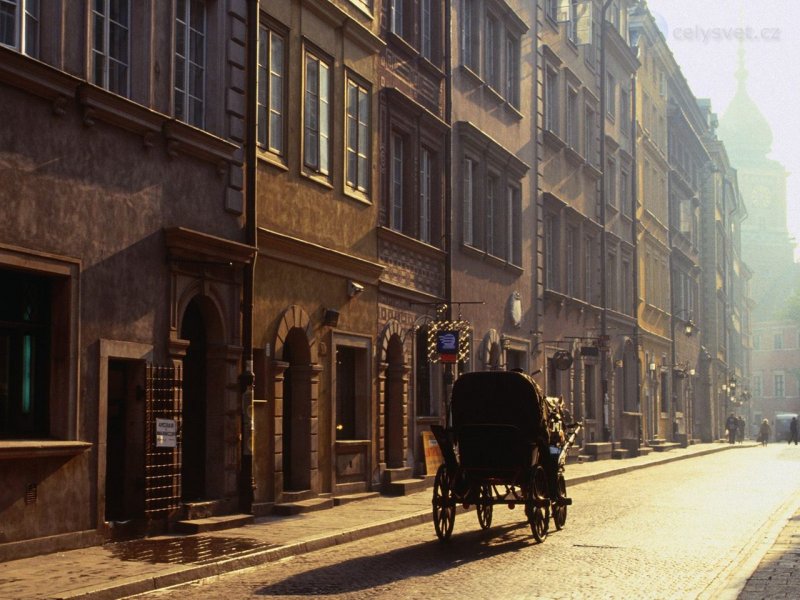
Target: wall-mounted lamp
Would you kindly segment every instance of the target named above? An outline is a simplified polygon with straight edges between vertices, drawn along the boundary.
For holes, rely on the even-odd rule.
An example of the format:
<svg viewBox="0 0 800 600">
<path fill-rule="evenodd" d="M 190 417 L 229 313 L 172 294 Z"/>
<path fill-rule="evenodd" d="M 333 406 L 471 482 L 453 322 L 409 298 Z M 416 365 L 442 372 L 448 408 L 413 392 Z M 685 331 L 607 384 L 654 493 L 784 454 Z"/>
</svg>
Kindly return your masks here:
<svg viewBox="0 0 800 600">
<path fill-rule="evenodd" d="M 622 359 L 617 359 L 614 364 L 616 368 L 622 368 L 624 365 L 624 363 Z"/>
<path fill-rule="evenodd" d="M 359 283 L 352 280 L 348 280 L 348 294 L 351 298 L 356 296 L 362 293 L 365 289 L 364 285 Z"/>
<path fill-rule="evenodd" d="M 692 368 L 688 370 L 688 375 L 693 377 L 694 376 L 696 375 L 696 370 L 693 368 Z"/>
<path fill-rule="evenodd" d="M 337 327 L 340 314 L 337 310 L 329 308 L 324 310 L 323 323 L 324 326 Z"/>
<path fill-rule="evenodd" d="M 684 332 L 687 337 L 691 337 L 694 332 L 696 326 L 695 326 L 694 322 L 690 319 L 685 322 L 684 327 Z"/>
<path fill-rule="evenodd" d="M 655 362 L 651 362 L 650 364 L 649 362 L 648 369 L 649 371 L 654 372 L 656 371 L 656 364 Z"/>
</svg>

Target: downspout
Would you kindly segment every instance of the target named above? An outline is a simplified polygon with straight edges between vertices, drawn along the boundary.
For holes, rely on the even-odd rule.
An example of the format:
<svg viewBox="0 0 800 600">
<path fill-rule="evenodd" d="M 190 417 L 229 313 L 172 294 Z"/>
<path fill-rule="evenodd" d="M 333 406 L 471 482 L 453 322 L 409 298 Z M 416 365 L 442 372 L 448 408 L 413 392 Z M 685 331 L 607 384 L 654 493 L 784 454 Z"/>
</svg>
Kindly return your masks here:
<svg viewBox="0 0 800 600">
<path fill-rule="evenodd" d="M 242 395 L 241 417 L 242 421 L 241 452 L 241 467 L 239 491 L 240 510 L 247 513 L 252 512 L 255 486 L 253 463 L 254 426 L 253 419 L 254 376 L 253 357 L 253 326 L 255 257 L 245 267 L 243 275 L 242 326 L 243 363 L 240 378 L 240 391 Z M 250 0 L 248 4 L 246 60 L 247 64 L 246 118 L 245 177 L 245 223 L 246 243 L 252 247 L 257 245 L 256 228 L 256 172 L 257 162 L 256 149 L 258 40 L 259 22 L 259 0 Z"/>
<path fill-rule="evenodd" d="M 633 164 L 632 174 L 632 226 L 633 254 L 633 316 L 634 320 L 633 335 L 637 363 L 635 369 L 636 407 L 639 414 L 639 421 L 638 444 L 642 445 L 643 437 L 641 398 L 642 388 L 640 358 L 639 303 L 639 263 L 638 240 L 638 179 L 637 146 L 637 98 L 636 73 L 631 78 L 632 113 L 631 118 L 632 145 L 631 143 Z"/>
<path fill-rule="evenodd" d="M 452 304 L 453 231 L 452 170 L 453 161 L 452 156 L 452 138 L 454 134 L 452 124 L 452 19 L 450 3 L 445 3 L 445 18 L 444 22 L 445 38 L 444 51 L 445 73 L 445 122 L 449 128 L 445 136 L 445 162 L 444 169 L 445 217 L 444 221 L 445 229 L 445 300 L 447 309 L 446 318 L 451 321 L 453 317 Z M 445 425 L 450 427 L 450 398 L 455 377 L 452 364 L 447 363 L 444 368 L 443 376 L 445 396 Z"/>
<path fill-rule="evenodd" d="M 606 181 L 606 156 L 605 127 L 607 106 L 606 97 L 606 48 L 605 44 L 606 32 L 606 14 L 612 0 L 605 0 L 602 7 L 600 25 L 600 168 L 602 175 L 600 181 L 600 216 L 602 228 L 601 243 L 601 338 L 600 342 L 601 358 L 602 428 L 603 441 L 611 441 L 611 433 L 609 427 L 609 373 L 608 357 L 609 349 L 607 315 L 608 309 L 607 264 Z"/>
</svg>

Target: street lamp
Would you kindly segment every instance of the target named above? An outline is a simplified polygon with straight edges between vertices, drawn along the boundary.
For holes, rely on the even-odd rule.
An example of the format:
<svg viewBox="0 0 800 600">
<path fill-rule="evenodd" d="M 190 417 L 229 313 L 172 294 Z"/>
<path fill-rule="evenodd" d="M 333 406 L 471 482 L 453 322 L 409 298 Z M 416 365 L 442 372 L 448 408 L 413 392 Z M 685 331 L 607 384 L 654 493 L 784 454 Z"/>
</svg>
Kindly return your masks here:
<svg viewBox="0 0 800 600">
<path fill-rule="evenodd" d="M 681 310 L 676 313 L 672 314 L 674 319 L 683 321 L 683 330 L 684 334 L 688 337 L 692 336 L 696 329 L 696 325 L 692 318 L 692 312 L 687 310 Z"/>
</svg>

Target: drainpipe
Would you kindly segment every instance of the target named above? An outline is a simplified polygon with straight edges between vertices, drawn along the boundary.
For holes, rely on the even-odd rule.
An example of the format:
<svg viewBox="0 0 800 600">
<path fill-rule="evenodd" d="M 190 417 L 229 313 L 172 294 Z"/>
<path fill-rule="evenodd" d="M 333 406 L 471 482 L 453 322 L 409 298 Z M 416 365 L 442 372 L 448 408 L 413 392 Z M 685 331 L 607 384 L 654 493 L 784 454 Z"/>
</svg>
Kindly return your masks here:
<svg viewBox="0 0 800 600">
<path fill-rule="evenodd" d="M 445 164 L 444 168 L 445 178 L 444 186 L 445 196 L 445 251 L 446 255 L 445 274 L 445 299 L 447 307 L 446 319 L 453 320 L 452 305 L 453 225 L 452 180 L 452 150 L 453 146 L 452 141 L 453 134 L 452 123 L 452 35 L 451 30 L 452 20 L 450 7 L 448 2 L 446 5 L 444 26 L 446 35 L 446 41 L 444 49 L 445 73 L 445 121 L 450 128 L 445 137 Z M 443 376 L 445 395 L 445 406 L 449 407 L 450 397 L 454 380 L 453 365 L 445 364 Z M 449 426 L 449 410 L 446 410 L 446 425 Z"/>
<path fill-rule="evenodd" d="M 253 348 L 253 325 L 255 258 L 245 266 L 243 277 L 242 318 L 242 371 L 240 375 L 240 391 L 242 396 L 241 419 L 242 432 L 241 439 L 241 469 L 239 487 L 240 510 L 247 513 L 252 512 L 255 486 L 253 466 L 253 445 L 254 439 L 253 408 L 254 389 Z M 256 246 L 256 170 L 257 74 L 259 17 L 259 0 L 248 1 L 246 59 L 247 63 L 245 177 L 245 223 L 246 243 L 251 246 Z"/>
<path fill-rule="evenodd" d="M 600 23 L 600 147 L 600 167 L 602 175 L 600 181 L 600 213 L 602 229 L 601 242 L 601 341 L 600 345 L 601 355 L 602 431 L 603 441 L 611 441 L 611 433 L 609 427 L 609 390 L 608 371 L 609 349 L 607 315 L 608 309 L 608 296 L 606 267 L 607 255 L 606 188 L 606 159 L 605 126 L 607 106 L 606 97 L 606 49 L 605 45 L 606 31 L 606 14 L 612 0 L 605 0 L 602 9 Z"/>
<path fill-rule="evenodd" d="M 639 309 L 639 264 L 638 241 L 638 179 L 637 146 L 637 121 L 636 117 L 638 100 L 636 92 L 636 73 L 631 78 L 631 103 L 632 107 L 631 124 L 631 147 L 633 163 L 631 188 L 632 192 L 632 215 L 633 267 L 633 316 L 634 320 L 633 335 L 637 363 L 635 371 L 636 375 L 635 385 L 636 389 L 636 407 L 639 414 L 639 421 L 638 443 L 640 447 L 643 441 L 641 397 L 641 379 L 640 352 Z"/>
</svg>

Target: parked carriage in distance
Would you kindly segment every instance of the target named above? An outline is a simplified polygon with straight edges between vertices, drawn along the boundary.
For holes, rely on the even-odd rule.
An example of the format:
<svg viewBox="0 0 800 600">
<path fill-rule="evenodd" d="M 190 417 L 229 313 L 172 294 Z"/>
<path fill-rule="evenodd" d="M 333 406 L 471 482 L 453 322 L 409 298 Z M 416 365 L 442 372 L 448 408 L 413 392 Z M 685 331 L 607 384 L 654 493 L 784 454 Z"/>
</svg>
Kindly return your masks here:
<svg viewBox="0 0 800 600">
<path fill-rule="evenodd" d="M 567 423 L 558 399 L 545 398 L 535 382 L 524 373 L 511 371 L 486 371 L 463 374 L 454 384 L 450 407 L 452 425 L 448 428 L 431 427 L 445 459 L 435 475 L 432 501 L 434 526 L 439 540 L 447 540 L 452 534 L 457 506 L 475 506 L 480 528 L 487 529 L 491 526 L 493 506 L 500 504 L 513 508 L 518 504 L 522 504 L 533 536 L 539 542 L 546 540 L 551 515 L 558 530 L 564 526 L 570 500 L 566 495 L 566 485 L 563 472 L 567 452 L 581 427 L 580 423 Z"/>
</svg>

